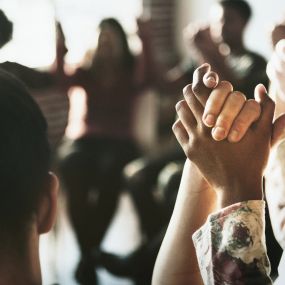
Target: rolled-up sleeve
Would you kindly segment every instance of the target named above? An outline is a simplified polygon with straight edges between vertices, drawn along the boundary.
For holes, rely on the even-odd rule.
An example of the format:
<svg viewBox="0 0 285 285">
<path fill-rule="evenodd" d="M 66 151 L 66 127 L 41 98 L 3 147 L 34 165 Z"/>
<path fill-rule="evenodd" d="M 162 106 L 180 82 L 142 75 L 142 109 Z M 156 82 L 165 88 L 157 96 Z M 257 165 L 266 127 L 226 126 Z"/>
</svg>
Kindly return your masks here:
<svg viewBox="0 0 285 285">
<path fill-rule="evenodd" d="M 197 231 L 193 234 L 193 240 L 203 281 L 207 285 L 254 284 L 264 285 L 273 284 L 269 276 L 270 272 L 270 264 L 267 256 L 267 252 L 265 240 L 265 201 L 246 201 L 229 206 L 216 213 L 210 215 L 204 225 Z"/>
</svg>

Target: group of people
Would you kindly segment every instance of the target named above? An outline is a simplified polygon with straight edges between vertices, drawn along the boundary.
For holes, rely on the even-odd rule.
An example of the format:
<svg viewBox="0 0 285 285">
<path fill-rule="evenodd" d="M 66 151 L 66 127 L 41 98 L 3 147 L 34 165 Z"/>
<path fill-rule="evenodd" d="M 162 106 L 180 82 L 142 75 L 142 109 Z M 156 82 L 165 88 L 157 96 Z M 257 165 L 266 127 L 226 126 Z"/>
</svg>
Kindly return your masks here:
<svg viewBox="0 0 285 285">
<path fill-rule="evenodd" d="M 79 244 L 81 258 L 75 274 L 79 283 L 85 285 L 98 284 L 95 267 L 103 266 L 116 275 L 132 278 L 136 284 L 273 284 L 269 258 L 272 248 L 266 244 L 264 186 L 273 229 L 280 246 L 284 247 L 284 170 L 283 163 L 285 128 L 285 84 L 285 25 L 278 25 L 272 33 L 273 55 L 267 67 L 267 73 L 271 83 L 269 88 L 266 73 L 266 61 L 259 55 L 246 49 L 243 42 L 243 34 L 251 15 L 251 9 L 244 0 L 219 0 L 215 6 L 219 12 L 207 28 L 188 27 L 187 43 L 193 52 L 192 65 L 178 66 L 164 75 L 153 56 L 148 25 L 138 20 L 139 33 L 142 43 L 142 53 L 136 57 L 131 53 L 125 32 L 117 20 L 111 18 L 101 21 L 97 47 L 90 62 L 70 75 L 65 72 L 64 57 L 67 51 L 62 30 L 58 25 L 57 54 L 55 67 L 48 72 L 41 72 L 10 62 L 0 63 L 0 127 L 3 137 L 0 147 L 1 156 L 0 247 L 0 284 L 42 284 L 38 249 L 40 234 L 50 231 L 55 221 L 58 187 L 58 178 L 51 170 L 57 173 L 67 199 L 69 216 Z M 183 86 L 184 99 L 176 104 L 177 119 L 172 128 L 179 144 L 173 143 L 154 155 L 142 156 L 133 135 L 133 121 L 136 99 L 146 88 L 153 87 L 164 93 L 179 93 Z M 143 244 L 130 255 L 118 256 L 101 250 L 100 245 L 115 211 L 120 191 L 124 188 L 129 191 L 136 207 L 145 239 Z M 48 142 L 47 123 L 39 107 L 31 97 L 27 88 L 40 90 L 52 86 L 59 86 L 68 96 L 70 105 L 67 125 L 63 141 L 51 150 Z M 11 39 L 12 24 L 2 11 L 0 15 L 0 47 Z M 167 183 L 161 186 L 160 200 L 156 192 L 158 177 L 167 172 Z M 265 180 L 264 174 L 270 153 L 270 166 Z M 78 94 L 74 86 L 81 86 L 79 101 L 74 99 Z M 282 270 L 276 283 L 282 282 Z"/>
</svg>

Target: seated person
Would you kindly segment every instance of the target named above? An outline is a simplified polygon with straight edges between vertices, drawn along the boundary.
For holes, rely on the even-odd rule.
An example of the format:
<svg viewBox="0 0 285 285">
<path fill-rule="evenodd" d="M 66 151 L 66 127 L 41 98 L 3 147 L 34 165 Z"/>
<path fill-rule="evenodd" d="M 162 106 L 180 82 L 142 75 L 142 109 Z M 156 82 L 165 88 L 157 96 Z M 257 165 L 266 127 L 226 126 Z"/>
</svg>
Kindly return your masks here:
<svg viewBox="0 0 285 285">
<path fill-rule="evenodd" d="M 151 236 L 145 237 L 142 244 L 137 249 L 126 255 L 117 255 L 99 250 L 94 250 L 93 253 L 94 263 L 106 269 L 111 273 L 117 276 L 130 278 L 134 281 L 136 285 L 142 284 L 143 285 L 151 284 L 152 273 L 156 258 L 174 207 L 177 194 L 178 185 L 179 185 L 184 164 L 179 161 L 168 164 L 161 172 L 156 186 L 155 197 L 156 205 L 150 205 L 143 203 L 149 212 L 149 217 L 157 220 L 157 224 L 156 229 Z M 141 195 L 142 202 L 147 202 L 143 200 L 144 193 L 142 190 Z M 160 221 L 156 218 L 159 217 Z"/>
<path fill-rule="evenodd" d="M 269 275 L 270 267 L 265 244 L 264 206 L 262 191 L 262 177 L 267 162 L 271 147 L 277 144 L 284 135 L 285 116 L 280 117 L 272 124 L 274 109 L 274 103 L 266 94 L 264 86 L 257 86 L 255 96 L 260 105 L 254 100 L 246 101 L 242 93 L 233 91 L 232 85 L 228 82 L 220 82 L 212 92 L 202 84 L 204 67 L 197 70 L 197 81 L 183 90 L 185 99 L 177 104 L 177 110 L 179 119 L 174 125 L 173 130 L 187 157 L 175 208 L 154 269 L 153 284 L 272 284 Z M 193 235 L 194 245 L 188 238 Z M 198 264 L 195 255 L 195 247 L 197 252 Z M 250 125 L 255 121 L 254 127 Z M 215 210 L 219 212 L 211 214 Z"/>
<path fill-rule="evenodd" d="M 42 284 L 39 256 L 39 235 L 47 232 L 51 229 L 55 219 L 58 182 L 56 176 L 49 172 L 49 164 L 50 154 L 47 136 L 47 124 L 39 108 L 21 82 L 11 75 L 0 69 L 0 128 L 2 137 L 0 145 L 1 168 L 0 177 L 0 226 L 1 230 L 0 241 L 0 267 L 1 285 L 33 284 L 38 285 Z"/>
</svg>

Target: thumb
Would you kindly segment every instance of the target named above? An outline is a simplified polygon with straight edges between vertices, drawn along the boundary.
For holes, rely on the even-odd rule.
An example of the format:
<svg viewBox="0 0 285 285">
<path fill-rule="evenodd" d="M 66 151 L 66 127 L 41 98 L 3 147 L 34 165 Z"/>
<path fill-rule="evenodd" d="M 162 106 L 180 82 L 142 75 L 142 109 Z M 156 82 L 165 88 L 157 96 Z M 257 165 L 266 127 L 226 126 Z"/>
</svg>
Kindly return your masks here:
<svg viewBox="0 0 285 285">
<path fill-rule="evenodd" d="M 263 84 L 258 84 L 255 89 L 254 92 L 254 97 L 256 101 L 262 104 L 265 100 L 267 97 L 267 90 Z"/>
<path fill-rule="evenodd" d="M 284 139 L 285 141 L 285 114 L 280 115 L 275 121 L 273 125 L 273 131 L 272 135 L 271 144 L 272 147 L 277 145 L 283 141 Z"/>
<path fill-rule="evenodd" d="M 261 84 L 260 84 L 256 86 L 255 91 L 255 97 L 256 101 L 260 103 L 262 109 L 262 113 L 260 118 L 257 123 L 257 127 L 261 130 L 267 130 L 272 127 L 273 115 L 274 115 L 275 105 L 274 101 L 268 96 L 266 88 Z"/>
</svg>

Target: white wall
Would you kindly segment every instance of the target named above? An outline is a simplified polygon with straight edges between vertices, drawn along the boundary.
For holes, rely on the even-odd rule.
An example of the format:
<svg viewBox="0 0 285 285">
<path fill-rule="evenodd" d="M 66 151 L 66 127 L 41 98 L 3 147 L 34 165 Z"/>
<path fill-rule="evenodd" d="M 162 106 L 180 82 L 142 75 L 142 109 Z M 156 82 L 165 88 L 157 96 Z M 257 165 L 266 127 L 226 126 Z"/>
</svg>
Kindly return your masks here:
<svg viewBox="0 0 285 285">
<path fill-rule="evenodd" d="M 245 42 L 249 48 L 262 54 L 267 57 L 270 55 L 271 50 L 269 36 L 270 27 L 283 16 L 285 17 L 285 0 L 248 0 L 253 10 L 253 17 L 246 32 Z M 215 3 L 215 0 L 177 0 L 179 4 L 177 10 L 177 40 L 178 46 L 184 55 L 186 51 L 182 36 L 182 29 L 191 21 L 200 21 L 204 22 L 208 20 L 209 11 L 212 4 Z"/>
</svg>

